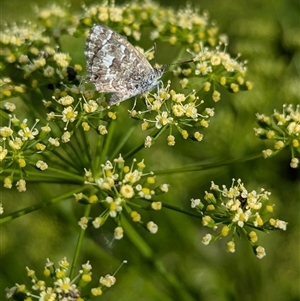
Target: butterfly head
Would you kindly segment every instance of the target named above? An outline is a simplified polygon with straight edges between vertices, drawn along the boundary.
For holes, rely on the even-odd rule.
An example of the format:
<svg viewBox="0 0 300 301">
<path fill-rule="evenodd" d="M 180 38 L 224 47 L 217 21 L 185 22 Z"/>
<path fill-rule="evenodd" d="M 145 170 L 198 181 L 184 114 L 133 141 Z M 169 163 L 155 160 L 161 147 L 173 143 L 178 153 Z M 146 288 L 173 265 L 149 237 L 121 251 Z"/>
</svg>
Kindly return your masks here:
<svg viewBox="0 0 300 301">
<path fill-rule="evenodd" d="M 154 70 L 156 74 L 156 78 L 160 78 L 163 74 L 165 70 L 165 69 L 167 66 L 168 65 L 163 65 L 163 66 L 158 68 L 154 68 Z"/>
</svg>

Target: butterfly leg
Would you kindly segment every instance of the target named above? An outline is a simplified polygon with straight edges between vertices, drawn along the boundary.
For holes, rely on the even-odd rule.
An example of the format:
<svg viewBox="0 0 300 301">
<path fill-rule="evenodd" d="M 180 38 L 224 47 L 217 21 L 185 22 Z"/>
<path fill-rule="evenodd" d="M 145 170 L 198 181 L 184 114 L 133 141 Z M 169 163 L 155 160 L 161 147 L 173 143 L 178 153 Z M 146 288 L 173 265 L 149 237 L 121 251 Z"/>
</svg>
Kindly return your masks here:
<svg viewBox="0 0 300 301">
<path fill-rule="evenodd" d="M 159 80 L 157 84 L 157 94 L 159 97 L 160 89 L 160 83 L 161 85 L 161 89 L 163 89 L 164 85 L 163 86 L 163 81 L 161 80 Z"/>
</svg>

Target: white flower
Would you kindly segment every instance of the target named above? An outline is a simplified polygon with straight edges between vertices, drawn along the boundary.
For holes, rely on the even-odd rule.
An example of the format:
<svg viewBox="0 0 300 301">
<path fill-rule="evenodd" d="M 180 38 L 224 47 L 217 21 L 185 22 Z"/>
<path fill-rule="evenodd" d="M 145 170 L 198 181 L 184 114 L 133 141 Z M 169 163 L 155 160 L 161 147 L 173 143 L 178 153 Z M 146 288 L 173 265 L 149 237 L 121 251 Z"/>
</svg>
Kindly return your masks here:
<svg viewBox="0 0 300 301">
<path fill-rule="evenodd" d="M 256 255 L 259 259 L 262 259 L 265 255 L 266 257 L 266 253 L 264 248 L 260 246 L 259 246 L 255 249 Z"/>
<path fill-rule="evenodd" d="M 0 135 L 4 138 L 11 136 L 13 134 L 13 130 L 9 127 L 5 126 L 4 127 L 0 127 Z"/>
<path fill-rule="evenodd" d="M 169 112 L 165 111 L 160 115 L 158 115 L 155 117 L 156 121 L 156 128 L 159 129 L 163 126 L 164 126 L 173 122 L 173 118 L 172 117 L 168 117 L 168 113 Z"/>
<path fill-rule="evenodd" d="M 55 290 L 51 287 L 47 287 L 46 290 L 41 292 L 40 295 L 39 301 L 56 301 L 57 299 L 57 294 L 53 291 Z"/>
<path fill-rule="evenodd" d="M 25 128 L 18 131 L 18 135 L 21 136 L 23 141 L 27 141 L 28 139 L 30 140 L 34 139 L 37 134 L 39 133 L 38 129 L 34 128 L 35 129 L 30 129 L 27 127 L 25 127 Z"/>
<path fill-rule="evenodd" d="M 96 101 L 94 100 L 89 100 L 87 104 L 86 102 L 83 106 L 84 111 L 88 113 L 90 113 L 94 112 L 98 109 L 98 105 Z"/>
<path fill-rule="evenodd" d="M 147 223 L 147 229 L 148 229 L 150 233 L 154 234 L 157 233 L 158 229 L 158 226 L 152 221 L 151 221 Z"/>
<path fill-rule="evenodd" d="M 6 156 L 8 152 L 8 150 L 3 148 L 4 147 L 0 146 L 0 161 L 2 161 Z"/>
<path fill-rule="evenodd" d="M 150 148 L 152 145 L 152 138 L 149 136 L 148 135 L 145 139 L 144 145 L 146 145 L 144 146 Z"/>
<path fill-rule="evenodd" d="M 94 228 L 98 229 L 104 222 L 105 221 L 102 217 L 98 216 L 100 217 L 96 217 L 92 223 L 94 227 Z"/>
<path fill-rule="evenodd" d="M 113 198 L 108 196 L 105 200 L 110 206 L 109 207 L 109 215 L 114 218 L 115 217 L 117 216 L 118 212 L 122 211 L 123 207 L 122 206 L 122 199 L 120 198 L 113 199 Z"/>
<path fill-rule="evenodd" d="M 70 106 L 69 106 L 63 110 L 62 115 L 62 120 L 65 122 L 74 122 L 78 114 L 78 111 L 74 111 L 74 109 Z"/>
<path fill-rule="evenodd" d="M 54 138 L 50 137 L 48 140 L 51 145 L 58 147 L 60 145 L 59 140 L 59 138 Z"/>
<path fill-rule="evenodd" d="M 14 103 L 6 102 L 4 105 L 5 109 L 11 112 L 12 112 L 16 109 L 16 105 Z"/>
<path fill-rule="evenodd" d="M 71 137 L 71 133 L 68 131 L 66 131 L 66 133 L 65 131 L 61 137 L 62 142 L 64 143 L 68 143 L 69 142 Z"/>
<path fill-rule="evenodd" d="M 82 217 L 78 223 L 78 224 L 83 230 L 87 229 L 88 223 L 88 219 L 86 217 Z"/>
<path fill-rule="evenodd" d="M 26 181 L 22 179 L 18 180 L 20 181 L 17 181 L 16 185 L 19 192 L 25 192 L 26 190 Z"/>
<path fill-rule="evenodd" d="M 161 184 L 160 187 L 161 191 L 165 193 L 167 193 L 169 190 L 169 184 Z"/>
<path fill-rule="evenodd" d="M 99 281 L 103 286 L 110 287 L 115 284 L 116 280 L 116 278 L 115 277 L 108 274 L 104 277 L 101 277 Z"/>
<path fill-rule="evenodd" d="M 133 186 L 131 186 L 127 184 L 126 185 L 122 185 L 121 189 L 120 187 L 120 192 L 123 197 L 128 198 L 132 198 L 134 195 L 134 191 L 132 187 Z"/>
<path fill-rule="evenodd" d="M 22 140 L 20 139 L 22 138 L 16 137 L 14 140 L 10 140 L 9 143 L 9 145 L 12 149 L 17 150 L 21 149 L 21 148 L 23 144 Z"/>
<path fill-rule="evenodd" d="M 54 284 L 56 287 L 56 291 L 59 293 L 69 293 L 73 292 L 74 293 L 78 293 L 78 290 L 76 289 L 76 285 L 71 282 L 70 278 L 67 277 L 63 279 L 58 279 L 58 280 L 54 282 Z"/>
<path fill-rule="evenodd" d="M 140 171 L 136 170 L 135 170 L 131 172 L 130 172 L 125 175 L 124 180 L 125 184 L 127 182 L 133 183 L 132 184 L 140 180 L 142 173 Z"/>
<path fill-rule="evenodd" d="M 114 237 L 115 239 L 120 240 L 122 237 L 123 239 L 124 231 L 122 227 L 116 227 L 114 231 Z"/>
<path fill-rule="evenodd" d="M 201 202 L 201 200 L 199 199 L 193 199 L 192 197 L 191 202 L 191 208 L 194 208 L 198 206 Z"/>
<path fill-rule="evenodd" d="M 48 167 L 47 163 L 43 162 L 45 161 L 40 160 L 38 162 L 37 160 L 36 167 L 39 168 L 41 170 L 46 170 Z"/>
<path fill-rule="evenodd" d="M 292 158 L 291 162 L 290 163 L 291 168 L 298 168 L 299 164 L 299 159 L 297 158 Z"/>
<path fill-rule="evenodd" d="M 202 238 L 202 242 L 204 245 L 208 245 L 210 242 L 212 238 L 212 235 L 211 234 L 207 234 Z"/>
<path fill-rule="evenodd" d="M 276 220 L 272 218 L 271 218 L 269 222 L 270 224 L 276 228 L 286 231 L 286 228 L 288 223 L 284 221 L 277 219 Z"/>
<path fill-rule="evenodd" d="M 105 135 L 109 133 L 108 132 L 107 129 L 105 125 L 99 125 L 98 130 L 101 135 Z"/>
<path fill-rule="evenodd" d="M 229 241 L 227 244 L 227 251 L 233 253 L 235 252 L 235 243 L 233 241 Z"/>
<path fill-rule="evenodd" d="M 60 104 L 65 106 L 69 106 L 74 102 L 74 98 L 72 96 L 66 95 L 68 96 L 62 97 L 58 100 L 56 101 Z"/>
</svg>

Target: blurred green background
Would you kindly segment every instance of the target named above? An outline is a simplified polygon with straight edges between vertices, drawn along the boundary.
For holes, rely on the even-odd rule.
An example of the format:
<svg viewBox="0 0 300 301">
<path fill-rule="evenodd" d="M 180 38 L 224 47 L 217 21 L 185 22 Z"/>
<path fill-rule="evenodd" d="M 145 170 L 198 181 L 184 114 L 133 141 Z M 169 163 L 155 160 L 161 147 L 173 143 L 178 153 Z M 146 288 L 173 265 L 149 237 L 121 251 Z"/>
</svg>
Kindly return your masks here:
<svg viewBox="0 0 300 301">
<path fill-rule="evenodd" d="M 232 178 L 241 178 L 248 190 L 264 188 L 272 193 L 271 198 L 276 203 L 275 216 L 288 222 L 288 230 L 259 235 L 259 243 L 265 247 L 268 256 L 260 260 L 255 257 L 247 243 L 238 240 L 236 254 L 227 254 L 224 240 L 205 247 L 201 242 L 202 237 L 207 231 L 203 229 L 199 220 L 174 212 L 145 213 L 143 220 L 152 219 L 159 225 L 159 233 L 153 236 L 142 229 L 137 230 L 155 253 L 157 259 L 163 262 L 167 271 L 177 277 L 183 286 L 196 300 L 295 301 L 300 299 L 299 225 L 300 179 L 299 170 L 289 168 L 290 154 L 287 150 L 268 160 L 260 159 L 205 171 L 173 175 L 161 180 L 171 184 L 170 192 L 164 201 L 189 210 L 190 198 L 203 198 L 204 191 L 209 189 L 211 180 L 218 184 L 230 186 Z M 206 132 L 204 141 L 199 144 L 187 141 L 177 144 L 170 149 L 163 140 L 152 150 L 144 150 L 140 155 L 151 170 L 178 167 L 188 164 L 219 161 L 257 154 L 271 146 L 255 138 L 253 131 L 255 124 L 255 113 L 272 114 L 274 109 L 281 111 L 284 103 L 299 104 L 300 89 L 299 84 L 300 56 L 299 1 L 275 0 L 271 1 L 247 0 L 210 0 L 206 1 L 188 1 L 193 5 L 199 6 L 201 11 L 208 10 L 212 19 L 216 21 L 221 31 L 229 36 L 229 51 L 233 56 L 242 53 L 241 59 L 248 61 L 249 79 L 254 82 L 254 89 L 250 92 L 222 95 L 222 100 L 216 105 L 216 114 Z M 4 289 L 16 283 L 27 283 L 25 265 L 41 273 L 47 256 L 56 261 L 65 256 L 72 258 L 78 232 L 77 221 L 82 215 L 83 208 L 71 199 L 16 219 L 0 228 L 0 300 L 4 299 Z M 184 300 L 171 293 L 172 289 L 154 267 L 153 263 L 145 260 L 128 238 L 114 242 L 107 226 L 105 230 L 90 230 L 85 240 L 85 249 L 80 262 L 90 260 L 93 267 L 93 274 L 98 276 L 113 273 L 121 261 L 125 259 L 129 262 L 117 275 L 117 284 L 105 293 L 101 300 L 162 300 Z M 14 211 L 38 202 L 66 188 L 56 185 L 36 184 L 28 187 L 26 194 L 9 191 L 1 191 L 1 199 L 7 212 Z M 1 2 L 1 19 L 10 22 L 19 21 L 29 18 L 34 21 L 33 5 L 43 6 L 48 3 L 65 3 L 65 1 L 31 1 L 5 0 Z M 84 39 L 71 54 L 83 58 Z M 185 5 L 185 1 L 169 1 L 160 2 L 175 8 Z M 169 58 L 160 47 L 156 58 L 162 63 Z M 81 1 L 73 1 L 70 10 L 80 11 Z M 86 1 L 85 4 L 95 4 L 101 1 Z"/>
</svg>

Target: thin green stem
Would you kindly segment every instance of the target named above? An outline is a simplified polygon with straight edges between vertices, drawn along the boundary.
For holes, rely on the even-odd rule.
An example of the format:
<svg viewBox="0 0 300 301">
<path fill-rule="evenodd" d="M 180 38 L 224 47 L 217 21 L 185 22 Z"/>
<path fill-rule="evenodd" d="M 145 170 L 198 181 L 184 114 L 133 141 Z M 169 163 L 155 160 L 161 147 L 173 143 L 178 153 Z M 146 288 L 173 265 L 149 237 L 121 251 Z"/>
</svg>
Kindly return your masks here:
<svg viewBox="0 0 300 301">
<path fill-rule="evenodd" d="M 76 268 L 78 265 L 79 258 L 83 243 L 84 237 L 86 230 L 81 228 L 77 242 L 77 243 L 73 259 L 70 271 L 70 279 L 73 279 L 75 276 Z M 92 205 L 87 205 L 85 210 L 84 217 L 88 217 L 90 213 Z"/>
<path fill-rule="evenodd" d="M 82 184 L 84 180 L 83 176 L 79 175 L 74 175 L 74 173 L 59 169 L 49 167 L 48 170 L 53 172 L 59 175 L 60 175 L 64 176 L 65 180 L 66 178 L 69 179 L 73 179 L 73 180 Z M 40 177 L 40 174 L 39 175 Z"/>
<path fill-rule="evenodd" d="M 135 126 L 131 126 L 123 137 L 121 141 L 119 141 L 117 146 L 115 150 L 112 153 L 111 158 L 114 158 L 118 156 L 118 154 L 126 142 L 128 141 L 132 134 L 135 129 Z"/>
<path fill-rule="evenodd" d="M 97 154 L 95 158 L 93 166 L 95 172 L 96 170 L 96 176 L 99 172 L 100 174 L 101 166 L 101 165 L 108 156 L 110 145 L 111 147 L 111 142 L 114 137 L 115 128 L 116 124 L 115 122 L 110 122 L 108 126 L 108 134 L 105 136 L 100 136 L 97 142 Z"/>
<path fill-rule="evenodd" d="M 82 141 L 84 145 L 85 146 L 81 147 L 81 150 L 84 150 L 84 154 L 86 159 L 87 160 L 83 163 L 87 166 L 93 160 L 92 157 L 91 148 L 91 144 L 88 138 L 88 136 L 86 132 L 85 133 L 81 126 L 80 129 L 80 134 Z"/>
<path fill-rule="evenodd" d="M 131 157 L 141 150 L 141 149 L 145 148 L 144 142 L 138 146 L 130 151 L 125 155 L 123 157 L 125 160 Z M 169 128 L 167 126 L 165 127 L 160 128 L 162 129 L 156 130 L 150 135 L 154 141 L 164 132 Z"/>
<path fill-rule="evenodd" d="M 143 256 L 153 264 L 158 272 L 164 277 L 171 289 L 171 291 L 174 291 L 174 295 L 178 296 L 178 300 L 194 301 L 194 299 L 188 292 L 188 290 L 185 290 L 182 283 L 174 274 L 168 273 L 162 262 L 158 260 L 155 254 L 149 245 L 145 241 L 137 232 L 128 221 L 126 218 L 122 217 L 122 226 L 126 234 L 126 235 L 137 248 Z"/>
<path fill-rule="evenodd" d="M 35 100 L 45 99 L 45 95 L 42 93 L 41 89 L 37 88 L 38 89 L 32 89 L 28 95 L 24 94 L 22 95 L 21 100 L 22 98 L 22 103 L 26 105 L 29 110 L 34 117 L 39 119 L 43 124 L 48 122 L 47 121 L 44 114 L 43 115 L 44 110 L 44 106 L 42 102 L 43 101 L 37 101 Z"/>
<path fill-rule="evenodd" d="M 24 215 L 48 206 L 60 201 L 67 199 L 73 196 L 74 193 L 78 193 L 82 191 L 84 189 L 81 187 L 74 189 L 58 196 L 34 205 L 28 207 L 14 212 L 8 215 L 4 216 L 0 218 L 0 224 L 2 224 Z"/>
<path fill-rule="evenodd" d="M 162 207 L 165 208 L 171 209 L 173 211 L 179 212 L 184 214 L 198 218 L 199 218 L 203 217 L 198 213 L 197 213 L 183 209 L 179 207 L 168 204 L 162 202 Z M 149 201 L 151 200 L 147 200 L 145 201 L 153 202 L 153 200 Z"/>
<path fill-rule="evenodd" d="M 47 171 L 42 171 L 44 172 L 33 170 L 29 171 L 25 171 L 28 176 L 26 179 L 27 182 L 48 182 L 57 183 L 57 182 L 61 183 L 62 181 L 66 183 L 81 184 L 83 184 L 84 180 L 83 176 L 79 175 L 75 175 L 74 173 L 64 170 L 48 167 Z M 11 168 L 4 170 L 3 172 L 0 176 L 1 181 L 2 180 L 7 176 L 12 174 L 12 173 L 16 176 L 21 176 L 21 171 L 19 170 L 15 170 Z"/>
<path fill-rule="evenodd" d="M 134 148 L 122 157 L 125 159 L 125 160 L 131 157 L 137 153 L 145 147 L 143 142 L 142 144 L 141 144 L 135 148 Z"/>
<path fill-rule="evenodd" d="M 70 167 L 77 171 L 78 169 L 78 164 L 73 160 L 71 160 L 66 151 L 66 148 L 64 148 L 64 153 L 61 152 L 61 148 L 60 150 L 54 149 L 51 151 L 51 155 L 49 152 L 49 155 L 44 154 L 44 156 L 48 158 L 48 160 L 50 160 L 57 163 L 57 160 L 54 159 L 53 156 L 54 155 L 58 158 L 60 159 L 61 165 L 68 166 L 69 169 Z"/>
<path fill-rule="evenodd" d="M 259 154 L 245 157 L 241 158 L 224 161 L 209 163 L 203 163 L 195 164 L 188 166 L 184 166 L 179 168 L 169 169 L 159 170 L 153 172 L 157 175 L 172 174 L 176 174 L 185 172 L 189 172 L 205 170 L 229 165 L 234 163 L 238 163 L 255 160 L 256 159 L 262 158 L 262 154 L 261 153 Z"/>
<path fill-rule="evenodd" d="M 83 169 L 85 165 L 87 165 L 89 162 L 87 157 L 86 156 L 87 149 L 81 145 L 79 135 L 77 135 L 78 131 L 75 131 L 76 135 L 75 133 L 74 135 L 76 139 L 73 139 L 73 143 L 71 144 L 67 144 L 69 148 L 68 147 L 69 151 L 70 149 L 68 157 L 70 158 L 71 156 L 71 160 L 73 160 L 77 166 L 77 168 Z M 71 154 L 71 150 L 74 155 L 73 157 Z"/>
<path fill-rule="evenodd" d="M 149 246 L 137 232 L 123 215 L 122 217 L 122 227 L 123 227 L 127 237 L 128 237 L 135 246 L 139 251 L 145 258 L 150 259 L 153 257 L 153 252 L 151 248 Z"/>
</svg>

